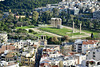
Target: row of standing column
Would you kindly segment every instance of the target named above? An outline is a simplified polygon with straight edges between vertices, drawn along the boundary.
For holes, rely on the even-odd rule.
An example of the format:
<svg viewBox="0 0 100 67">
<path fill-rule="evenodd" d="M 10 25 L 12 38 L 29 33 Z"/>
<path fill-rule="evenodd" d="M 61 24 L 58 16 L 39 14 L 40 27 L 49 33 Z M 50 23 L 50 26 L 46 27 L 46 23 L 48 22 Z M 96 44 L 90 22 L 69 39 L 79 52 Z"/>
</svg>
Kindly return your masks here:
<svg viewBox="0 0 100 67">
<path fill-rule="evenodd" d="M 74 25 L 75 23 L 73 21 L 73 33 L 75 33 L 75 30 L 74 27 L 75 29 Z M 80 35 L 81 33 L 81 26 L 82 24 L 80 22 Z"/>
</svg>

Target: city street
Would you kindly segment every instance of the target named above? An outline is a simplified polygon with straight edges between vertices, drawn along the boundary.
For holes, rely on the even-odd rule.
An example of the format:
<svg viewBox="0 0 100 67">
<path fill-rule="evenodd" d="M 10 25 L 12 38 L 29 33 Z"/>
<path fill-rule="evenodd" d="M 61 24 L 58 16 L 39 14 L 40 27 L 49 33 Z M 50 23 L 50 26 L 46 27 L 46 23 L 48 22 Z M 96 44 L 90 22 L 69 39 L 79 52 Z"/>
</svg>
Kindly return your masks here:
<svg viewBox="0 0 100 67">
<path fill-rule="evenodd" d="M 42 52 L 43 48 L 38 48 L 38 50 L 36 54 L 35 65 L 35 67 L 39 67 L 39 63 L 42 55 Z"/>
</svg>

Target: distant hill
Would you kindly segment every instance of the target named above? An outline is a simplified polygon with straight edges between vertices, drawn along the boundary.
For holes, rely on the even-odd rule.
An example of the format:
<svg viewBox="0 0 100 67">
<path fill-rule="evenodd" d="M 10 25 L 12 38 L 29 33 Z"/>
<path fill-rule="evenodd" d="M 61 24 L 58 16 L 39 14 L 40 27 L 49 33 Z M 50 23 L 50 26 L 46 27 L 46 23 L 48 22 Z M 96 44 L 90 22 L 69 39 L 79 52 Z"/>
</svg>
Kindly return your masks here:
<svg viewBox="0 0 100 67">
<path fill-rule="evenodd" d="M 24 10 L 22 9 L 27 10 L 28 10 L 32 9 L 43 6 L 46 6 L 46 4 L 51 4 L 60 2 L 62 0 L 4 0 L 6 1 L 1 1 L 0 4 L 0 10 L 7 11 L 8 9 L 17 10 Z"/>
</svg>

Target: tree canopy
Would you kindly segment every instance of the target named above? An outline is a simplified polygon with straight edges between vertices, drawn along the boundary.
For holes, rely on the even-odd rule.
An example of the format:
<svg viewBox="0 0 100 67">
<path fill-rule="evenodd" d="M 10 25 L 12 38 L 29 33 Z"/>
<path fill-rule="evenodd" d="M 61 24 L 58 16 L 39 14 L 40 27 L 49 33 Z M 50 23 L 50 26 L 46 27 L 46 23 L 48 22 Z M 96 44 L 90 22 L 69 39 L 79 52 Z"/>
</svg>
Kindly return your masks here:
<svg viewBox="0 0 100 67">
<path fill-rule="evenodd" d="M 26 10 L 26 11 L 31 9 L 31 10 L 38 7 L 45 6 L 47 5 L 45 4 L 52 4 L 60 2 L 62 0 L 6 0 L 2 2 L 0 2 L 0 10 L 4 10 L 9 9 L 9 8 L 13 10 L 18 10 L 16 11 L 21 10 Z"/>
</svg>

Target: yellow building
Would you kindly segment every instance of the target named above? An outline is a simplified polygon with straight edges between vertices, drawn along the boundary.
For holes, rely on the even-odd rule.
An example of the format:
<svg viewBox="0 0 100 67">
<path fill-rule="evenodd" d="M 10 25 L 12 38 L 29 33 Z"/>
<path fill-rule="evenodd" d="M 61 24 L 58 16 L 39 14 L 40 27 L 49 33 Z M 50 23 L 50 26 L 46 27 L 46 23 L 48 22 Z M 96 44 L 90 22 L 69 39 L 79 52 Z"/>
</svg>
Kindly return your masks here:
<svg viewBox="0 0 100 67">
<path fill-rule="evenodd" d="M 27 16 L 21 15 L 19 16 L 14 16 L 18 19 L 21 18 L 25 18 Z"/>
<path fill-rule="evenodd" d="M 22 53 L 21 58 L 21 64 L 25 66 L 26 66 L 34 67 L 35 61 L 35 54 L 33 49 L 32 51 L 28 52 L 27 51 Z"/>
</svg>

